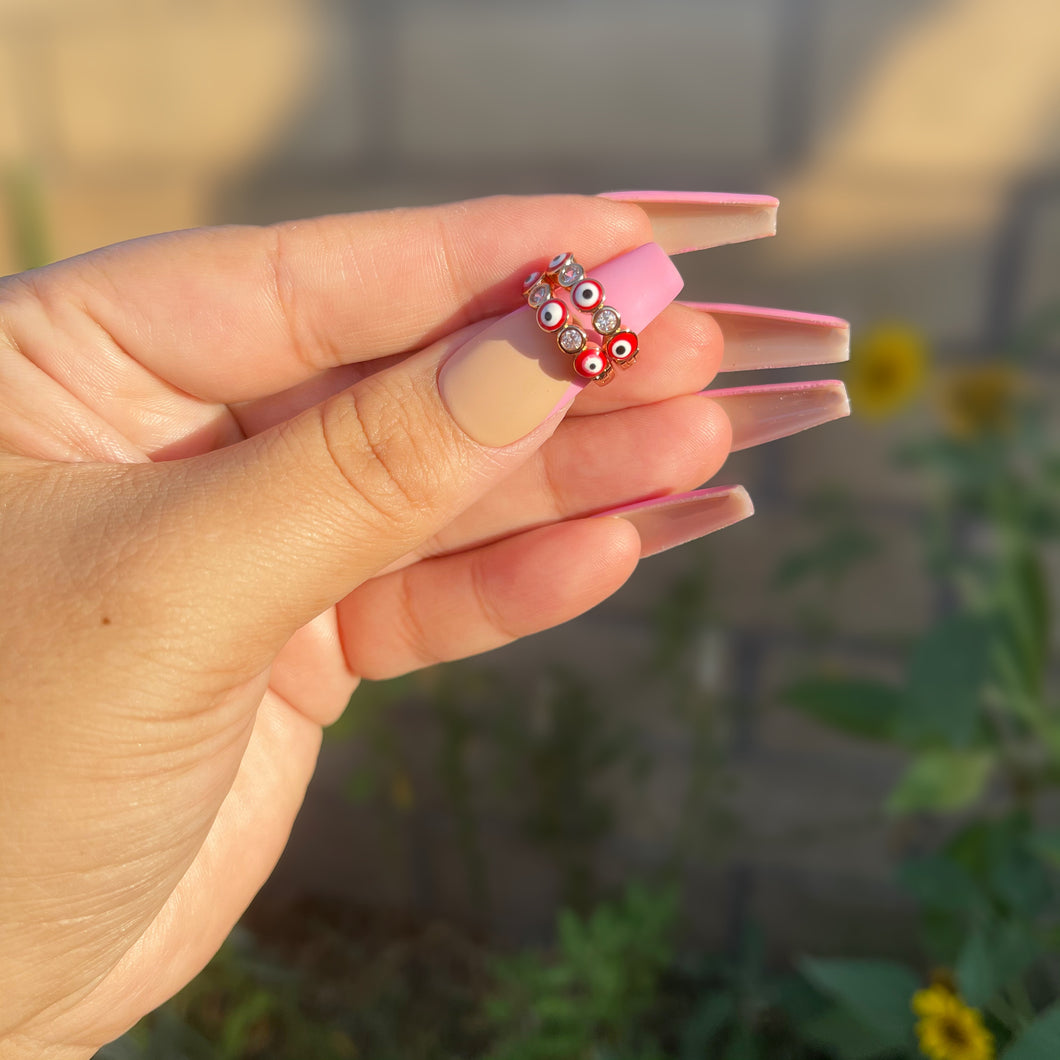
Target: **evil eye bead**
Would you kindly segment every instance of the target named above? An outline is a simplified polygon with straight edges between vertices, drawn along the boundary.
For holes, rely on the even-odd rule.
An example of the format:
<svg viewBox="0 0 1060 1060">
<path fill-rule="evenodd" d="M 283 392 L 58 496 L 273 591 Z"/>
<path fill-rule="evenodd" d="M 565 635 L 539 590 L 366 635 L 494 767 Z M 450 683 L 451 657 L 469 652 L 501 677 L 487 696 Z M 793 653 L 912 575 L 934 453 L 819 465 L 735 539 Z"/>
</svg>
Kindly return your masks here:
<svg viewBox="0 0 1060 1060">
<path fill-rule="evenodd" d="M 541 278 L 541 273 L 538 271 L 534 271 L 524 279 L 522 287 L 524 295 L 534 287 Z"/>
<path fill-rule="evenodd" d="M 631 331 L 623 331 L 617 333 L 608 340 L 604 347 L 606 354 L 612 362 L 622 366 L 632 363 L 636 356 L 638 350 L 639 342 L 637 335 Z"/>
<path fill-rule="evenodd" d="M 546 271 L 549 272 L 555 271 L 568 262 L 573 262 L 574 258 L 573 253 L 569 252 L 562 252 L 551 259 L 546 266 Z"/>
<path fill-rule="evenodd" d="M 589 345 L 574 358 L 574 370 L 582 377 L 592 380 L 599 380 L 609 374 L 610 366 L 606 354 L 598 347 L 594 345 Z"/>
<path fill-rule="evenodd" d="M 556 332 L 567 322 L 569 312 L 565 304 L 557 299 L 551 299 L 540 306 L 536 313 L 538 325 L 546 332 Z"/>
<path fill-rule="evenodd" d="M 597 281 L 590 279 L 584 279 L 572 289 L 571 300 L 576 308 L 587 311 L 595 310 L 604 300 L 604 291 L 602 285 Z"/>
</svg>

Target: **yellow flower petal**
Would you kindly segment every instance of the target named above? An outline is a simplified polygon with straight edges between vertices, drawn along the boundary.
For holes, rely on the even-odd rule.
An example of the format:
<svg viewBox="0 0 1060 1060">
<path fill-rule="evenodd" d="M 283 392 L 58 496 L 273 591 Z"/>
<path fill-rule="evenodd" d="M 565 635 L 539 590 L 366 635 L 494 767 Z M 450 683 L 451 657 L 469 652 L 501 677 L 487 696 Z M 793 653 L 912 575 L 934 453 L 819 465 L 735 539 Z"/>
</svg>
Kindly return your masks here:
<svg viewBox="0 0 1060 1060">
<path fill-rule="evenodd" d="M 983 1024 L 981 1014 L 975 1009 L 968 1006 L 945 986 L 937 984 L 914 995 L 911 1007 L 922 1017 L 915 1026 L 921 1053 L 931 1060 L 994 1060 L 994 1038 Z"/>
<path fill-rule="evenodd" d="M 1002 433 L 1010 428 L 1014 419 L 1019 395 L 1024 388 L 1023 380 L 1017 371 L 1007 364 L 993 362 L 948 371 L 942 378 L 939 397 L 944 421 L 949 431 L 959 438 L 970 438 Z"/>
<path fill-rule="evenodd" d="M 904 324 L 879 324 L 862 335 L 854 344 L 847 379 L 852 409 L 873 418 L 882 418 L 892 414 L 909 402 L 922 387 L 927 365 L 927 344 L 922 333 Z"/>
</svg>

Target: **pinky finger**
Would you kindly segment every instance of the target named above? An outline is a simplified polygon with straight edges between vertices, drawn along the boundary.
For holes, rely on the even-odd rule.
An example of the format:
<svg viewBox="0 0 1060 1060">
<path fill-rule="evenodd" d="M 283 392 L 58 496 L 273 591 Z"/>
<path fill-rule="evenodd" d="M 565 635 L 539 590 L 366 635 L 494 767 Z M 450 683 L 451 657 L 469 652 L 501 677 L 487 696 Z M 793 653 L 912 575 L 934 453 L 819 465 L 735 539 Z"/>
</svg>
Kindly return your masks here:
<svg viewBox="0 0 1060 1060">
<path fill-rule="evenodd" d="M 590 518 L 538 528 L 468 552 L 418 562 L 410 567 L 368 581 L 338 604 L 339 629 L 350 671 L 369 679 L 385 679 L 436 663 L 478 654 L 574 618 L 615 593 L 634 571 L 641 552 L 639 534 L 627 520 Z"/>
</svg>

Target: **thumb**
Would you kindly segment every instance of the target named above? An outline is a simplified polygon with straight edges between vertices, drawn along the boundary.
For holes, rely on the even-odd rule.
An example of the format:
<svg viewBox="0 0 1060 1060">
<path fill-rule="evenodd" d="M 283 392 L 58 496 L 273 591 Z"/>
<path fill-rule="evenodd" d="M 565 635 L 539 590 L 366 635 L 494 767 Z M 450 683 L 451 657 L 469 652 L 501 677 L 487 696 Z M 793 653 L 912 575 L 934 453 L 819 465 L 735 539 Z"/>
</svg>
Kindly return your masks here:
<svg viewBox="0 0 1060 1060">
<path fill-rule="evenodd" d="M 182 575 L 171 590 L 197 598 L 196 612 L 217 615 L 228 640 L 256 635 L 279 641 L 395 560 L 424 543 L 546 441 L 580 388 L 571 359 L 537 323 L 537 310 L 524 306 L 473 334 L 444 340 L 379 372 L 292 419 L 245 442 L 199 457 L 158 467 L 154 501 L 164 509 L 155 518 L 164 525 L 173 511 L 191 532 L 167 535 Z M 642 329 L 677 295 L 683 281 L 660 246 L 647 244 L 591 270 L 629 331 Z"/>
</svg>

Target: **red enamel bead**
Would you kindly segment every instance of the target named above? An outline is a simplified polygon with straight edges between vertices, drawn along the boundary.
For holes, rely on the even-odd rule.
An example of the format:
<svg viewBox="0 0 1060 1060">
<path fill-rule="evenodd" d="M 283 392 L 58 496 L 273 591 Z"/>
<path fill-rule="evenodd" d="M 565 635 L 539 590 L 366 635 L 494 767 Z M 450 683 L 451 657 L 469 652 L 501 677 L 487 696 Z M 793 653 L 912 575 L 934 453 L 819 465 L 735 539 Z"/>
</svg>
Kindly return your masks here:
<svg viewBox="0 0 1060 1060">
<path fill-rule="evenodd" d="M 571 296 L 573 304 L 580 310 L 591 311 L 600 305 L 604 299 L 604 290 L 600 283 L 591 279 L 584 279 L 573 288 Z"/>
<path fill-rule="evenodd" d="M 551 299 L 540 306 L 537 312 L 537 322 L 542 329 L 548 332 L 553 332 L 558 330 L 566 324 L 569 317 L 569 311 L 565 303 L 557 299 Z"/>
<path fill-rule="evenodd" d="M 588 379 L 598 379 L 607 373 L 610 368 L 610 364 L 606 354 L 598 347 L 594 345 L 589 345 L 574 358 L 574 366 L 577 373 Z"/>
<path fill-rule="evenodd" d="M 617 333 L 608 340 L 604 348 L 609 358 L 614 362 L 622 365 L 631 363 L 636 356 L 639 344 L 638 336 L 633 331 L 622 331 Z"/>
</svg>

